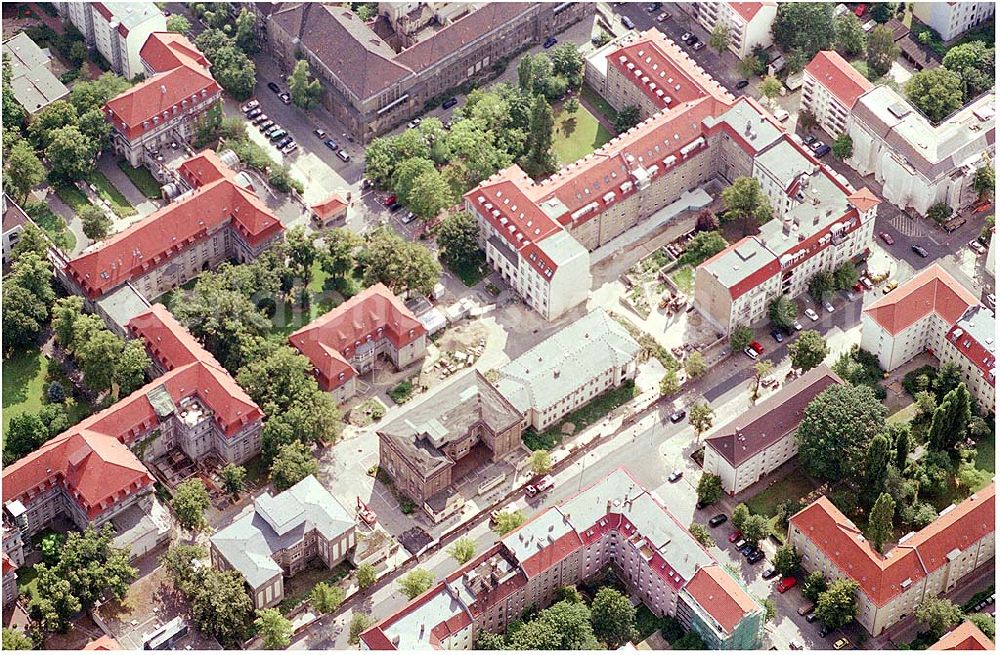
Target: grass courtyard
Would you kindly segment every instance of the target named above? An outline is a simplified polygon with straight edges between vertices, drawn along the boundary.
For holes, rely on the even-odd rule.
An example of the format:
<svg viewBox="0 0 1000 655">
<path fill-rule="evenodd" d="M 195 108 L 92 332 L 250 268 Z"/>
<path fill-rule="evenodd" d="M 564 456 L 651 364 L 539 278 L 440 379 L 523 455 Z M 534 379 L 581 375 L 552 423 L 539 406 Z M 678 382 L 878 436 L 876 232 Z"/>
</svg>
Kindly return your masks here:
<svg viewBox="0 0 1000 655">
<path fill-rule="evenodd" d="M 29 412 L 36 413 L 42 409 L 48 384 L 53 380 L 60 381 L 69 396 L 73 386 L 38 348 L 26 351 L 19 351 L 3 362 L 2 388 L 3 430 L 5 434 L 12 417 Z M 75 424 L 91 413 L 91 407 L 85 402 L 76 401 L 68 405 L 70 423 Z"/>
<path fill-rule="evenodd" d="M 786 500 L 801 500 L 816 488 L 810 480 L 800 469 L 796 469 L 784 478 L 770 486 L 752 498 L 745 502 L 751 512 L 765 516 L 769 518 L 775 516 L 779 504 Z"/>
<path fill-rule="evenodd" d="M 589 154 L 609 141 L 614 136 L 581 104 L 576 112 L 572 114 L 565 112 L 561 104 L 554 109 L 554 121 L 553 148 L 561 164 L 567 164 L 578 160 Z"/>
<path fill-rule="evenodd" d="M 570 423 L 574 425 L 574 434 L 608 416 L 611 412 L 635 398 L 639 392 L 633 381 L 630 380 L 621 386 L 603 393 L 557 422 L 540 434 L 530 427 L 524 431 L 522 439 L 526 447 L 532 450 L 550 450 L 559 444 L 566 435 L 562 431 L 563 424 Z"/>
</svg>

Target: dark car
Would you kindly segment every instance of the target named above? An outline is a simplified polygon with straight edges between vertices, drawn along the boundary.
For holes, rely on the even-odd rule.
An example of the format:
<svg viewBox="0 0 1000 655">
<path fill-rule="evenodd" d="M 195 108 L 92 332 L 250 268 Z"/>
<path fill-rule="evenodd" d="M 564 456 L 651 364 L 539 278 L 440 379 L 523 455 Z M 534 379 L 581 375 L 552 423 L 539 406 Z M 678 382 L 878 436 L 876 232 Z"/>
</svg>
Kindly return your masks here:
<svg viewBox="0 0 1000 655">
<path fill-rule="evenodd" d="M 745 88 L 749 85 L 749 81 L 744 79 L 739 81 L 735 84 L 736 89 L 741 89 Z"/>
<path fill-rule="evenodd" d="M 762 578 L 766 580 L 770 579 L 778 575 L 777 570 L 773 568 L 769 568 L 762 573 Z"/>
<path fill-rule="evenodd" d="M 280 149 L 284 147 L 293 141 L 293 137 L 287 135 L 274 144 L 276 148 Z"/>
<path fill-rule="evenodd" d="M 247 113 L 246 117 L 251 120 L 261 115 L 264 112 L 259 108 L 254 108 Z"/>
<path fill-rule="evenodd" d="M 812 144 L 817 141 L 817 137 L 810 135 L 806 135 L 802 140 L 804 145 L 808 146 Z"/>
<path fill-rule="evenodd" d="M 831 147 L 828 145 L 824 145 L 815 151 L 815 155 L 817 158 L 821 158 L 828 154 L 831 150 Z"/>
<path fill-rule="evenodd" d="M 663 2 L 654 2 L 647 6 L 647 12 L 651 14 L 657 12 L 663 6 Z"/>
<path fill-rule="evenodd" d="M 813 623 L 816 619 L 817 618 L 815 612 L 809 612 L 805 617 L 806 621 L 809 623 Z"/>
<path fill-rule="evenodd" d="M 703 509 L 711 504 L 700 500 L 698 500 L 695 506 L 696 510 L 700 510 Z"/>
<path fill-rule="evenodd" d="M 750 554 L 756 550 L 756 546 L 751 543 L 746 543 L 737 550 L 746 557 L 749 557 Z"/>
<path fill-rule="evenodd" d="M 775 341 L 779 343 L 783 342 L 784 338 L 783 334 L 781 330 L 777 328 L 773 328 L 770 333 L 772 337 Z"/>
<path fill-rule="evenodd" d="M 338 144 L 334 141 L 332 139 L 328 139 L 324 141 L 324 143 L 328 148 L 334 151 L 338 151 Z"/>
<path fill-rule="evenodd" d="M 277 83 L 271 82 L 267 82 L 267 86 L 272 92 L 276 93 L 280 93 L 280 88 Z"/>
<path fill-rule="evenodd" d="M 927 250 L 921 246 L 918 245 L 914 245 L 910 247 L 912 251 L 920 256 L 920 257 L 925 258 L 929 256 L 929 254 Z"/>
<path fill-rule="evenodd" d="M 832 630 L 824 624 L 819 627 L 818 633 L 819 637 L 824 638 L 832 632 Z"/>
<path fill-rule="evenodd" d="M 764 558 L 764 553 L 759 550 L 754 550 L 748 557 L 747 555 L 747 560 L 749 564 L 755 564 L 760 561 Z"/>
<path fill-rule="evenodd" d="M 672 423 L 678 423 L 686 417 L 686 411 L 682 409 L 671 414 L 669 418 Z"/>
<path fill-rule="evenodd" d="M 556 44 L 558 42 L 556 38 L 552 37 L 548 37 L 543 44 L 543 48 L 546 49 L 550 48 Z"/>
<path fill-rule="evenodd" d="M 389 207 L 390 212 L 394 213 L 398 211 L 402 208 L 402 204 L 398 202 L 393 202 Z"/>
<path fill-rule="evenodd" d="M 710 527 L 717 527 L 721 525 L 727 521 L 728 517 L 724 514 L 719 514 L 714 516 L 710 519 L 708 523 Z"/>
<path fill-rule="evenodd" d="M 442 109 L 446 110 L 454 106 L 458 103 L 458 99 L 456 97 L 452 97 L 442 102 Z"/>
</svg>

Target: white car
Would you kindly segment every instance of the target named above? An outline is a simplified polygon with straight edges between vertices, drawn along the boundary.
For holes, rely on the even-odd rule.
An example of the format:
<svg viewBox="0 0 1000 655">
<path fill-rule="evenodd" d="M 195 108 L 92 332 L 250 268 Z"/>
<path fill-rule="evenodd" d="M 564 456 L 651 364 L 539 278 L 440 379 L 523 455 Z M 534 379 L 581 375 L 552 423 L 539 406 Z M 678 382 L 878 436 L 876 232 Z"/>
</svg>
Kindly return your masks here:
<svg viewBox="0 0 1000 655">
<path fill-rule="evenodd" d="M 978 255 L 985 254 L 987 250 L 978 240 L 973 240 L 969 242 L 970 248 Z"/>
<path fill-rule="evenodd" d="M 823 305 L 825 310 L 830 313 L 833 313 L 835 310 L 834 306 L 828 301 L 827 301 L 823 303 Z"/>
<path fill-rule="evenodd" d="M 807 308 L 803 311 L 807 317 L 814 321 L 819 321 L 819 315 L 811 308 Z"/>
<path fill-rule="evenodd" d="M 782 122 L 788 119 L 790 115 L 787 111 L 783 109 L 778 109 L 780 110 L 775 111 L 773 115 L 774 115 L 775 119 Z"/>
</svg>

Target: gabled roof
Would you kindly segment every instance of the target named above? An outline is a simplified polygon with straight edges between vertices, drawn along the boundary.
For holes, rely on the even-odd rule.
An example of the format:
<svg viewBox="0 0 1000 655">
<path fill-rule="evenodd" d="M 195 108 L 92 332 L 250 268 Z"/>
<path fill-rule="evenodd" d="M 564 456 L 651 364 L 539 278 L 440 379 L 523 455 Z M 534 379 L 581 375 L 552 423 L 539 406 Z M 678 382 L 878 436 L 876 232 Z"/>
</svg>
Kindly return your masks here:
<svg viewBox="0 0 1000 655">
<path fill-rule="evenodd" d="M 847 196 L 847 201 L 862 214 L 866 212 L 873 207 L 881 204 L 881 200 L 867 187 L 863 187 Z"/>
<path fill-rule="evenodd" d="M 706 446 L 714 450 L 736 468 L 798 428 L 806 408 L 821 392 L 836 384 L 842 384 L 842 380 L 825 365 L 820 365 L 785 386 L 779 391 L 726 424 L 705 440 Z"/>
<path fill-rule="evenodd" d="M 710 615 L 715 619 L 726 633 L 732 633 L 746 615 L 758 611 L 758 606 L 735 579 L 716 563 L 699 569 L 685 587 L 685 591 Z"/>
<path fill-rule="evenodd" d="M 935 263 L 921 271 L 912 278 L 888 294 L 880 298 L 864 309 L 865 313 L 892 335 L 896 335 L 931 313 L 936 313 L 947 325 L 954 325 L 970 307 L 978 304 L 977 298 L 953 277 L 939 264 Z"/>
<path fill-rule="evenodd" d="M 744 21 L 749 22 L 753 20 L 763 7 L 776 7 L 777 3 L 773 0 L 764 0 L 761 2 L 729 2 L 727 3 Z"/>
<path fill-rule="evenodd" d="M 878 607 L 884 606 L 910 586 L 946 565 L 954 551 L 963 551 L 986 536 L 995 532 L 995 482 L 958 504 L 943 511 L 936 520 L 919 532 L 905 537 L 885 556 L 875 551 L 859 529 L 824 496 L 790 518 L 790 525 L 815 544 L 842 573 L 858 582 L 860 590 Z"/>
<path fill-rule="evenodd" d="M 399 349 L 426 334 L 426 329 L 395 295 L 383 284 L 379 283 L 367 289 L 289 336 L 289 342 L 308 358 L 321 377 L 320 384 L 326 391 L 335 388 L 354 375 L 355 371 L 349 360 L 353 358 L 356 348 L 369 341 L 377 340 L 385 336 Z M 344 380 L 339 380 L 339 374 L 344 374 Z"/>
<path fill-rule="evenodd" d="M 96 299 L 127 281 L 160 265 L 228 223 L 251 245 L 255 246 L 284 231 L 281 223 L 252 191 L 245 189 L 227 176 L 198 188 L 192 194 L 165 206 L 125 230 L 98 244 L 95 249 L 80 255 L 66 264 L 66 272 L 82 287 L 89 298 Z"/>
<path fill-rule="evenodd" d="M 819 51 L 806 67 L 805 72 L 813 77 L 822 85 L 845 107 L 850 111 L 861 95 L 874 88 L 873 84 L 838 54 L 834 51 Z"/>
<path fill-rule="evenodd" d="M 311 206 L 312 210 L 322 221 L 337 215 L 347 208 L 347 204 L 338 193 L 334 193 L 323 201 Z"/>
<path fill-rule="evenodd" d="M 193 64 L 207 69 L 209 65 L 208 60 L 192 42 L 184 35 L 173 32 L 153 32 L 148 38 L 140 50 L 140 57 L 145 62 L 156 72 L 163 72 L 180 66 Z"/>
<path fill-rule="evenodd" d="M 928 650 L 951 650 L 974 651 L 982 650 L 995 652 L 997 646 L 971 621 L 966 620 L 929 647 Z"/>
<path fill-rule="evenodd" d="M 96 639 L 90 641 L 84 646 L 83 650 L 95 650 L 99 651 L 116 650 L 122 650 L 120 644 L 113 638 L 107 635 L 104 635 Z"/>
</svg>

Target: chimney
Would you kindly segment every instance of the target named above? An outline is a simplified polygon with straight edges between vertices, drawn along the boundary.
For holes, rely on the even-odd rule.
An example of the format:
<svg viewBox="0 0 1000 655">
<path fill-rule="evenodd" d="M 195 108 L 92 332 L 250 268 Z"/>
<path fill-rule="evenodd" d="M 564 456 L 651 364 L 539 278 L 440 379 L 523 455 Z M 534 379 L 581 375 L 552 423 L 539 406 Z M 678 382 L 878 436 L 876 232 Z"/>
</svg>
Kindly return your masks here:
<svg viewBox="0 0 1000 655">
<path fill-rule="evenodd" d="M 167 90 L 166 89 L 165 85 L 161 84 L 160 86 L 161 94 L 165 95 Z"/>
</svg>

